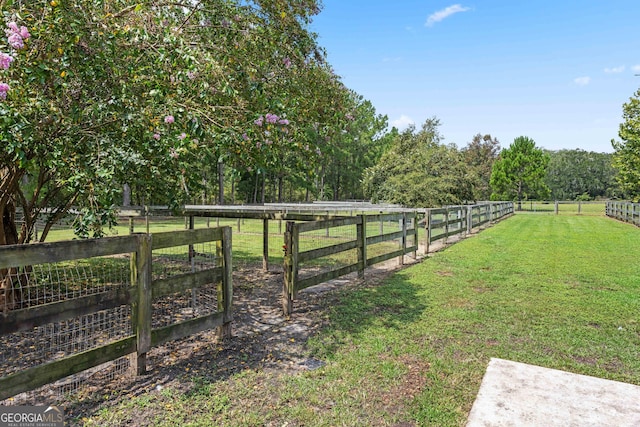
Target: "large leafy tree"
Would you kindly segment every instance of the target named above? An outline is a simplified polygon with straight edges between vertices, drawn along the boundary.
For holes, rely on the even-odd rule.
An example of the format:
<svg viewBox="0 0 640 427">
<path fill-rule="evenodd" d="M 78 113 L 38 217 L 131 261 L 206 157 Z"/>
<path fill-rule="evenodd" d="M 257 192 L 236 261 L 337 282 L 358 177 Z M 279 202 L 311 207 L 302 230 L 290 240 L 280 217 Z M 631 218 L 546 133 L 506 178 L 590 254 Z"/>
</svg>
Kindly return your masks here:
<svg viewBox="0 0 640 427">
<path fill-rule="evenodd" d="M 495 162 L 493 166 L 490 183 L 493 190 L 492 200 L 518 200 L 518 209 L 521 209 L 521 202 L 530 198 L 544 198 L 548 196 L 549 190 L 544 181 L 549 160 L 549 156 L 540 148 L 536 147 L 535 141 L 525 136 L 521 136 L 514 139 L 513 143 L 507 148 L 501 151 L 499 157 Z"/>
<path fill-rule="evenodd" d="M 415 207 L 432 207 L 453 204 L 460 204 L 473 198 L 472 181 L 463 160 L 463 155 L 455 145 L 446 145 L 442 143 L 443 138 L 439 131 L 440 121 L 435 117 L 427 120 L 419 132 L 411 127 L 397 135 L 377 165 L 366 170 L 364 184 L 366 194 L 375 201 L 383 201 Z"/>
<path fill-rule="evenodd" d="M 635 201 L 640 200 L 640 90 L 638 90 L 630 100 L 623 105 L 623 116 L 624 122 L 620 124 L 619 131 L 620 141 L 612 140 L 612 144 L 615 151 L 613 161 L 613 165 L 618 172 L 617 179 L 620 185 L 627 196 Z"/>
<path fill-rule="evenodd" d="M 466 165 L 470 168 L 470 174 L 472 175 L 474 182 L 473 188 L 474 200 L 488 200 L 491 195 L 490 181 L 493 165 L 498 156 L 500 149 L 500 142 L 489 134 L 482 135 L 478 132 L 462 151 Z"/>
<path fill-rule="evenodd" d="M 320 164 L 326 138 L 342 126 L 336 118 L 345 116 L 340 99 L 345 99 L 347 90 L 332 73 L 306 24 L 318 10 L 315 0 L 300 2 L 277 0 L 246 2 L 214 0 L 180 3 L 147 0 L 134 3 L 122 0 L 76 0 L 67 2 L 5 1 L 1 3 L 7 24 L 7 37 L 0 45 L 3 56 L 0 92 L 2 163 L 0 213 L 4 221 L 0 234 L 1 244 L 29 242 L 35 221 L 44 211 L 49 224 L 40 237 L 45 240 L 49 226 L 73 205 L 80 206 L 84 214 L 78 228 L 81 235 L 97 234 L 114 219 L 110 207 L 119 201 L 121 187 L 126 184 L 137 202 L 157 202 L 177 205 L 206 191 L 220 161 L 230 164 L 234 170 L 271 172 L 279 178 L 303 175 Z M 23 207 L 24 222 L 21 230 L 16 229 L 15 205 Z M 307 128 L 317 126 L 323 138 L 303 139 Z M 310 86 L 315 93 L 304 92 Z"/>
</svg>

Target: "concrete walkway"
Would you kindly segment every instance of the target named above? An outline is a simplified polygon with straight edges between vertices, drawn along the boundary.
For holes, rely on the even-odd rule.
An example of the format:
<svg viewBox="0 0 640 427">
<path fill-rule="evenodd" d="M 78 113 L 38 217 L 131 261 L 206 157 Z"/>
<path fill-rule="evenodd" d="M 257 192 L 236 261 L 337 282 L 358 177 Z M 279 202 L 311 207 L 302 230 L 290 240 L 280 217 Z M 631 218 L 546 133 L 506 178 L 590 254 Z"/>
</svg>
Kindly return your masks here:
<svg viewBox="0 0 640 427">
<path fill-rule="evenodd" d="M 640 386 L 524 364 L 500 359 L 491 359 L 467 422 L 467 427 L 505 427 L 510 426 L 525 427 L 529 426 L 560 427 L 640 427 Z"/>
</svg>

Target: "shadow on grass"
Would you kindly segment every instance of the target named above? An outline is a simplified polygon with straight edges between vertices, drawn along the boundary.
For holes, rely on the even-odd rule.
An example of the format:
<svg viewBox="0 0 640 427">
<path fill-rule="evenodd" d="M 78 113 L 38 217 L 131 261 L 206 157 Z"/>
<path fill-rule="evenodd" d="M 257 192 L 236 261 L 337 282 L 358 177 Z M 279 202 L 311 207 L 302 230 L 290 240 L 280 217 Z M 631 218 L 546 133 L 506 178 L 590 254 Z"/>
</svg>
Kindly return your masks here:
<svg viewBox="0 0 640 427">
<path fill-rule="evenodd" d="M 420 288 L 406 279 L 406 273 L 402 271 L 396 271 L 369 278 L 351 288 L 340 289 L 335 294 L 334 300 L 327 309 L 327 324 L 314 339 L 309 346 L 318 357 L 330 357 L 341 348 L 348 344 L 352 338 L 357 338 L 370 334 L 373 329 L 380 331 L 385 329 L 402 330 L 422 316 L 428 305 L 423 296 L 418 295 Z"/>
</svg>

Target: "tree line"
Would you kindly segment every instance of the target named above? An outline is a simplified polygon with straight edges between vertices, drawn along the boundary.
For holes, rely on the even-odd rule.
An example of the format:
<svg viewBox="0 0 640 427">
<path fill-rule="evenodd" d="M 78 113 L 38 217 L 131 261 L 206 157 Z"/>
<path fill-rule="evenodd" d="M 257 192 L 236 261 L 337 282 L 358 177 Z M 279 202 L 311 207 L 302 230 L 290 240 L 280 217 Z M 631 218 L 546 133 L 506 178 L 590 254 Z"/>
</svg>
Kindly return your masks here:
<svg viewBox="0 0 640 427">
<path fill-rule="evenodd" d="M 435 206 L 459 204 L 484 200 L 588 200 L 623 197 L 623 191 L 616 180 L 617 172 L 612 164 L 613 154 L 589 152 L 580 149 L 551 151 L 537 147 L 535 141 L 525 136 L 516 138 L 508 147 L 502 149 L 498 139 L 489 134 L 476 133 L 462 149 L 454 144 L 444 144 L 444 137 L 439 131 L 440 121 L 434 117 L 427 120 L 419 131 L 412 127 L 395 135 L 389 148 L 375 166 L 364 171 L 363 180 L 366 195 L 374 200 L 397 203 L 409 206 Z"/>
</svg>

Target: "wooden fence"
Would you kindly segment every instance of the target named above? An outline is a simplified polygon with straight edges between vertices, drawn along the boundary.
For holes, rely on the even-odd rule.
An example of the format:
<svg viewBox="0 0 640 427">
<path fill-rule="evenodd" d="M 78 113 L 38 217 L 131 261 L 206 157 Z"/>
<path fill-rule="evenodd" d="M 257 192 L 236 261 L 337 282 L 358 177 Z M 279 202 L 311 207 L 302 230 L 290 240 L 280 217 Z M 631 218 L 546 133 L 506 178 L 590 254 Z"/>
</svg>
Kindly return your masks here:
<svg viewBox="0 0 640 427">
<path fill-rule="evenodd" d="M 139 374 L 145 371 L 146 354 L 152 347 L 208 329 L 218 327 L 220 336 L 229 336 L 232 317 L 231 232 L 229 227 L 152 234 L 144 234 L 98 239 L 0 247 L 0 268 L 9 272 L 4 280 L 21 277 L 19 284 L 23 299 L 28 302 L 0 313 L 0 338 L 3 342 L 0 357 L 6 351 L 22 358 L 37 350 L 34 345 L 49 346 L 49 341 L 68 341 L 63 345 L 43 353 L 42 359 L 0 375 L 0 401 L 7 398 L 116 359 L 129 356 L 132 368 Z M 96 266 L 86 267 L 81 274 L 77 263 L 93 260 L 115 264 L 115 270 L 129 270 L 121 283 L 111 283 L 113 279 L 106 279 L 98 286 L 99 277 L 90 277 Z M 177 299 L 176 294 L 187 295 L 183 319 L 158 320 L 162 307 Z M 99 329 L 113 323 L 105 312 L 126 307 L 126 321 L 119 326 L 115 339 L 101 335 Z M 61 338 L 59 332 L 71 325 L 73 338 L 83 337 L 85 341 L 82 345 L 71 343 L 70 338 Z M 208 307 L 195 305 L 198 299 L 211 302 Z M 35 337 L 35 331 L 47 331 L 52 335 Z M 27 345 L 25 353 L 9 347 Z M 101 319 L 89 326 L 89 319 Z M 91 332 L 99 336 L 88 337 Z"/>
<path fill-rule="evenodd" d="M 441 240 L 446 244 L 449 237 L 459 235 L 463 238 L 466 234 L 470 234 L 474 229 L 482 226 L 488 223 L 498 221 L 514 213 L 514 206 L 513 202 L 493 202 L 491 203 L 483 203 L 472 205 L 451 206 L 442 208 L 427 209 L 425 213 L 424 222 L 427 233 L 425 253 L 428 253 L 431 246 L 434 242 Z"/>
<path fill-rule="evenodd" d="M 398 213 L 371 215 L 364 215 L 299 223 L 288 221 L 286 227 L 284 248 L 285 252 L 284 263 L 283 310 L 286 316 L 292 312 L 293 302 L 300 290 L 357 271 L 360 278 L 364 276 L 364 268 L 396 257 L 401 264 L 405 255 L 411 253 L 415 256 L 418 248 L 417 212 Z M 356 252 L 356 258 L 342 262 L 326 271 L 314 272 L 301 278 L 301 264 L 326 257 L 349 252 Z M 328 237 L 332 229 L 343 231 L 337 232 L 341 237 L 331 244 L 301 251 L 301 242 L 305 241 L 305 234 L 320 230 Z M 369 257 L 370 248 L 376 247 L 375 252 Z M 318 241 L 312 236 L 306 240 Z M 369 226 L 372 222 L 377 226 Z M 390 226 L 394 231 L 388 231 Z"/>
<path fill-rule="evenodd" d="M 624 202 L 610 201 L 606 203 L 605 212 L 607 216 L 623 221 L 631 223 L 637 226 L 640 226 L 640 204 L 636 203 Z"/>
</svg>

